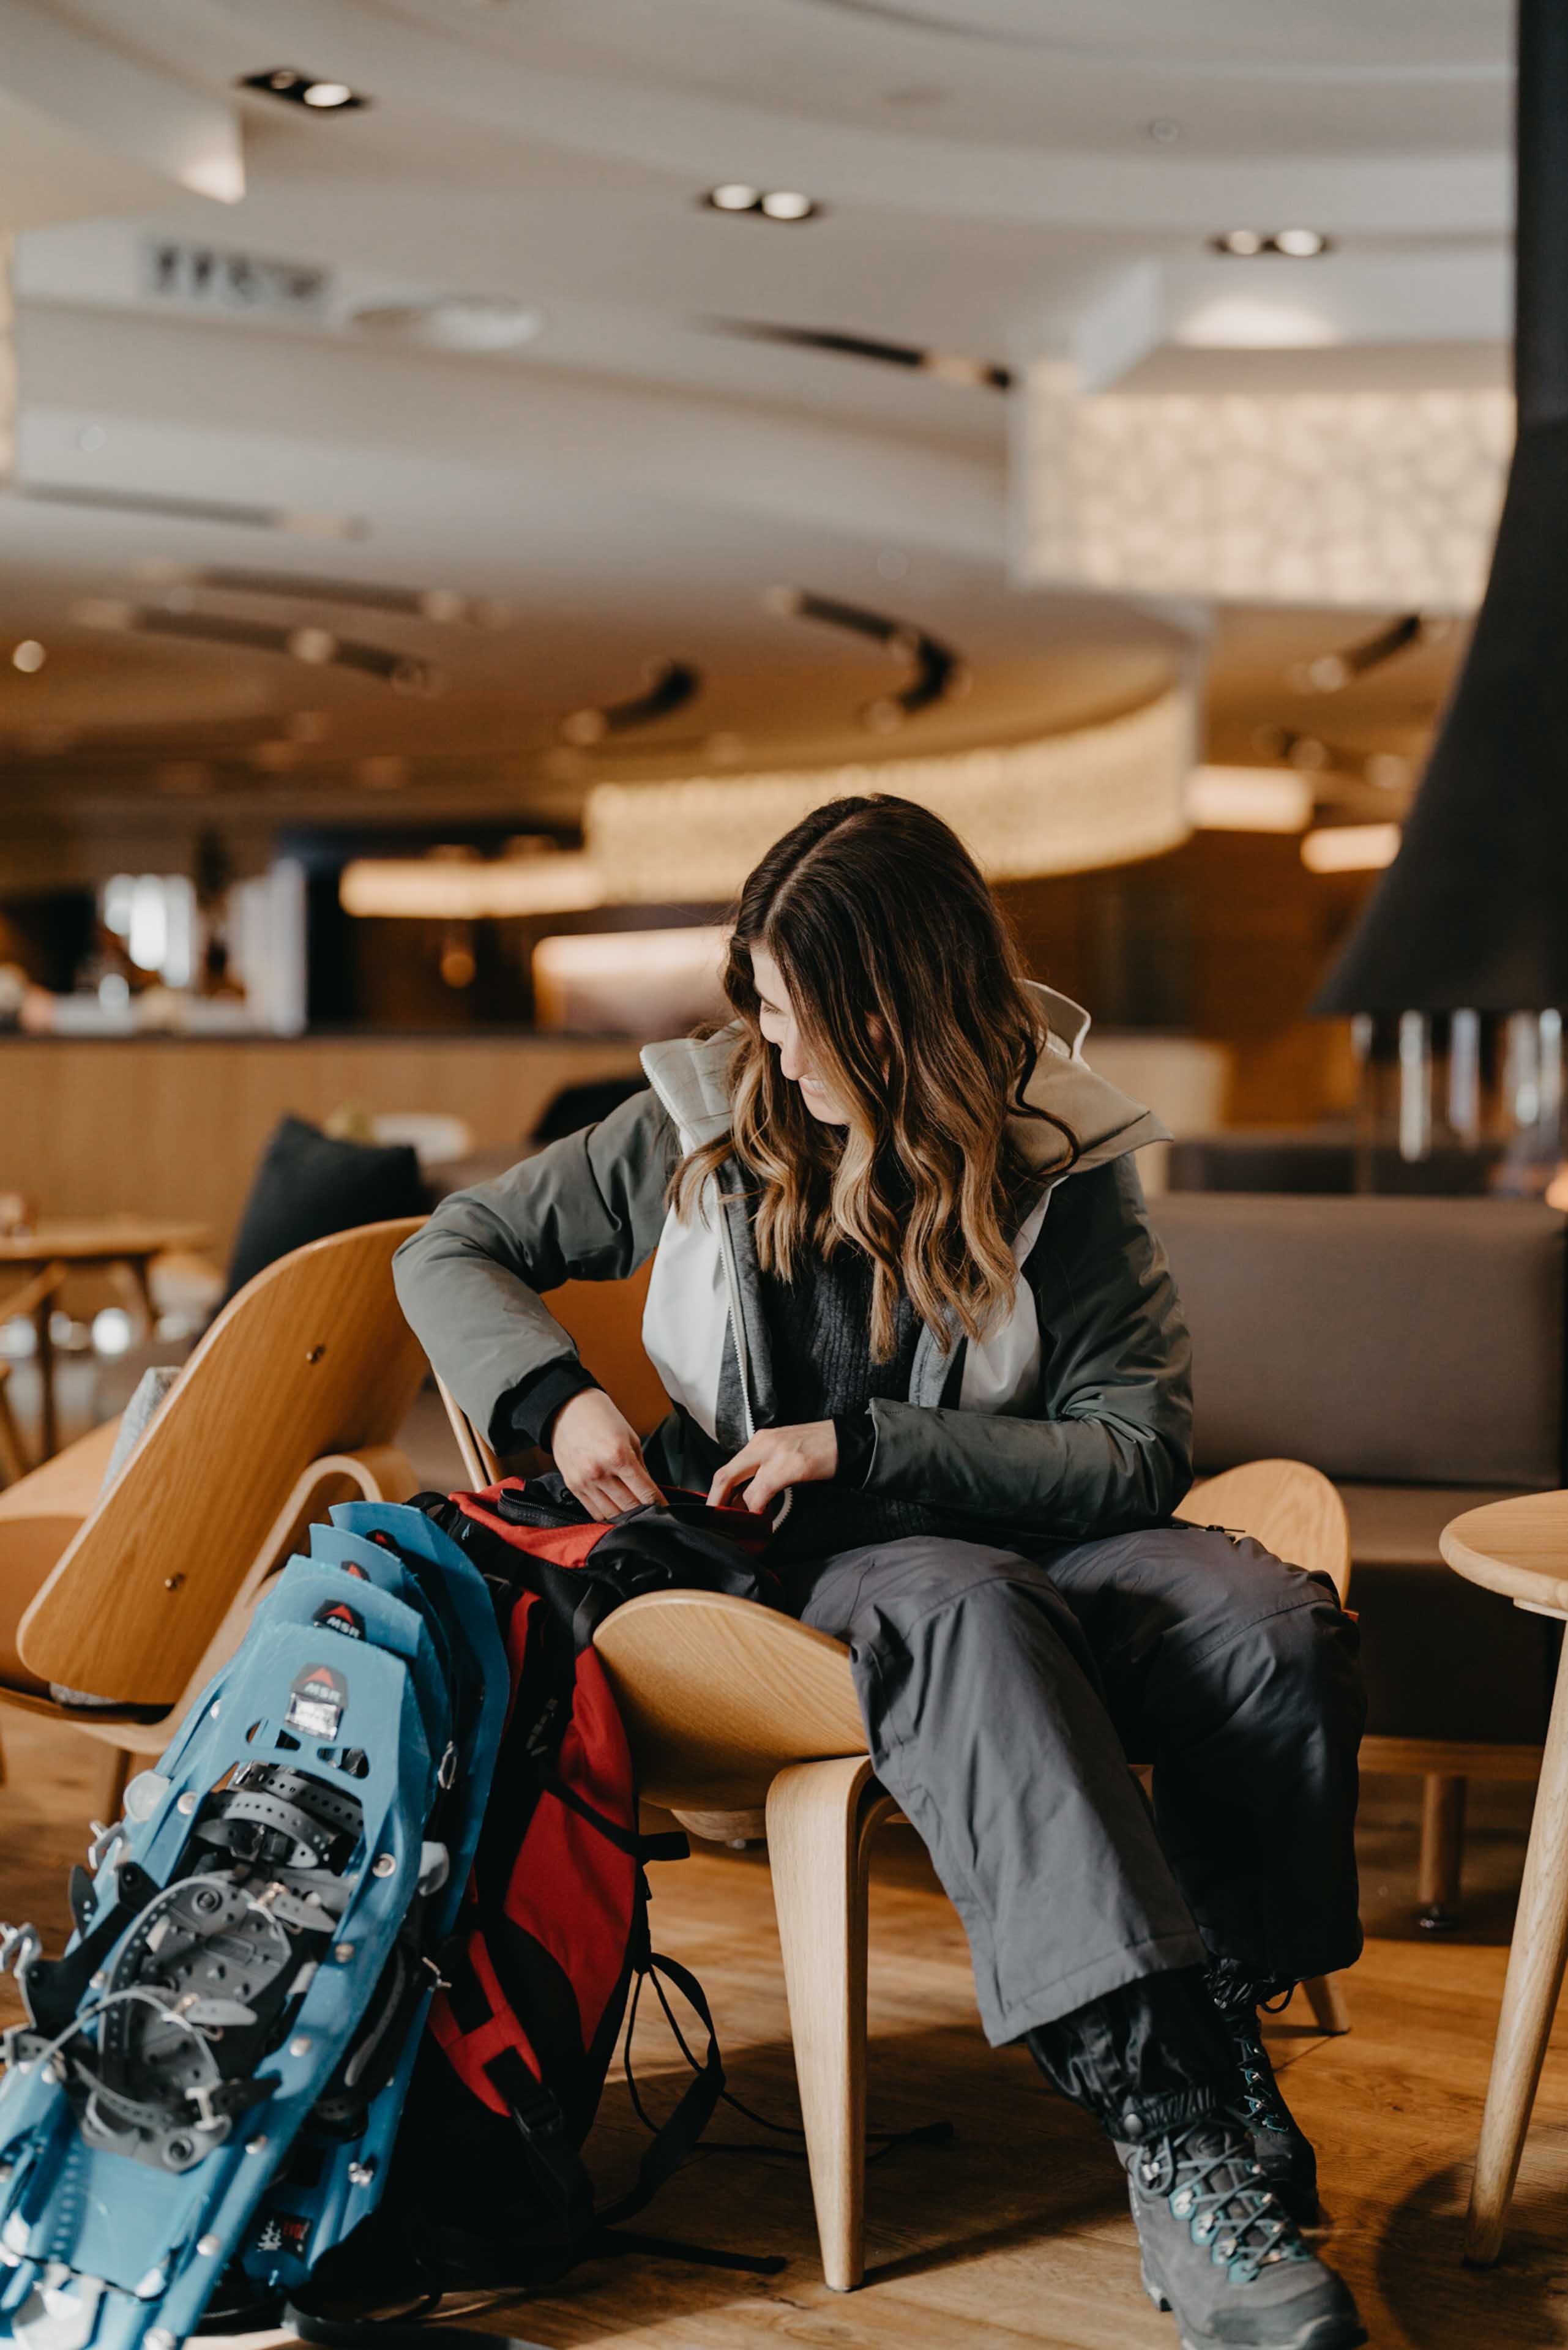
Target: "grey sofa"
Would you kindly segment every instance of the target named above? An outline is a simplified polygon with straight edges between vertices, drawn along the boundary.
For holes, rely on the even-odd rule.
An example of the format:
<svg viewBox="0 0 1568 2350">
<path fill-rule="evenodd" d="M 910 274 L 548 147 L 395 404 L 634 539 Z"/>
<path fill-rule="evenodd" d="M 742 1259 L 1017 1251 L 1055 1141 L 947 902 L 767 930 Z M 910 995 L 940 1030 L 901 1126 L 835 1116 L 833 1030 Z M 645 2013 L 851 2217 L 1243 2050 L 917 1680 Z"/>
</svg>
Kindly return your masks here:
<svg viewBox="0 0 1568 2350">
<path fill-rule="evenodd" d="M 1568 1261 L 1565 1218 L 1540 1204 L 1508 1201 L 1193 1192 L 1164 1194 L 1150 1203 L 1194 1330 L 1197 1461 L 1201 1473 L 1262 1456 L 1288 1455 L 1313 1462 L 1334 1480 L 1347 1506 L 1354 1559 L 1350 1603 L 1361 1617 L 1370 1707 L 1365 1767 L 1421 1773 L 1428 1781 L 1421 1896 L 1430 1923 L 1442 1923 L 1457 1903 L 1464 1783 L 1469 1777 L 1532 1777 L 1546 1729 L 1559 1628 L 1459 1579 L 1441 1564 L 1437 1538 L 1449 1518 L 1499 1494 L 1568 1485 L 1564 1445 Z"/>
</svg>

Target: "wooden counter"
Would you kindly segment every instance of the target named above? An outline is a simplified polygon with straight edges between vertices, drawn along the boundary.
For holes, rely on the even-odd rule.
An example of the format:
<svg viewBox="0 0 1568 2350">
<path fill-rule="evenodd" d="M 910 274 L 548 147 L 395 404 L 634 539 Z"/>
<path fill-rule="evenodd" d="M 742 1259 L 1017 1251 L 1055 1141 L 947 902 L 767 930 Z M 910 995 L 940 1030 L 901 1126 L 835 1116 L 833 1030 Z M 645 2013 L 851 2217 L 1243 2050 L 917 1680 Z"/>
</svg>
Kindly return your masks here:
<svg viewBox="0 0 1568 2350">
<path fill-rule="evenodd" d="M 260 1151 L 278 1118 L 289 1111 L 320 1124 L 342 1103 L 358 1103 L 372 1114 L 448 1112 L 466 1120 L 481 1150 L 518 1144 L 561 1086 L 636 1068 L 636 1048 L 628 1042 L 504 1035 L 322 1035 L 296 1038 L 0 1038 L 0 1191 L 20 1190 L 50 1220 L 127 1212 L 193 1221 L 211 1228 L 220 1254 L 227 1250 Z"/>
</svg>

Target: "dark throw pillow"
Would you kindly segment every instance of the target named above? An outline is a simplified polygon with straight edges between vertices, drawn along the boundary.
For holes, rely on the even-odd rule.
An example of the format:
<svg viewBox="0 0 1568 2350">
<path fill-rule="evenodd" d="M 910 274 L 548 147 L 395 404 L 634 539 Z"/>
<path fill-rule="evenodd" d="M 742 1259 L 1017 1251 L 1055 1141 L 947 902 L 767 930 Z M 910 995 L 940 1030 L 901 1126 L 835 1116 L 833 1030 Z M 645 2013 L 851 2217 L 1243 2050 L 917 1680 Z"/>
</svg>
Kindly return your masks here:
<svg viewBox="0 0 1568 2350">
<path fill-rule="evenodd" d="M 302 1118 L 286 1115 L 275 1128 L 259 1161 L 231 1254 L 225 1302 L 265 1267 L 307 1243 L 377 1221 L 424 1214 L 428 1204 L 415 1150 L 408 1145 L 377 1146 L 334 1139 Z"/>
</svg>

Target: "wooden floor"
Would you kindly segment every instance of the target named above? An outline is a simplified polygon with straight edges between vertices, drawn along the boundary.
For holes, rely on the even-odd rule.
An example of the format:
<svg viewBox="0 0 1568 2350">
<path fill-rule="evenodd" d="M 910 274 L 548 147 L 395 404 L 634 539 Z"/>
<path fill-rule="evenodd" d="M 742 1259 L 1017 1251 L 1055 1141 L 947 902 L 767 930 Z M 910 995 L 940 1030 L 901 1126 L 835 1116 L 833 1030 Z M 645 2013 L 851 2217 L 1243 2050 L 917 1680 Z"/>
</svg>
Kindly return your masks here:
<svg viewBox="0 0 1568 2350">
<path fill-rule="evenodd" d="M 1119 2174 L 1096 2128 L 1046 2089 L 1022 2051 L 989 2052 L 975 2025 L 962 1937 L 912 1837 L 894 1833 L 880 1851 L 873 1890 L 870 2079 L 873 2124 L 896 2130 L 946 2117 L 957 2129 L 950 2147 L 895 2148 L 869 2172 L 869 2280 L 854 2296 L 830 2295 L 819 2280 L 804 2163 L 779 2153 L 703 2152 L 662 2193 L 647 2225 L 701 2243 L 788 2256 L 783 2274 L 763 2282 L 646 2257 L 584 2267 L 556 2293 L 474 2317 L 488 2331 L 542 2345 L 731 2350 L 774 2343 L 846 2350 L 1036 2343 L 1085 2350 L 1174 2350 L 1174 2328 L 1142 2296 Z M 1503 2265 L 1487 2274 L 1464 2269 L 1457 2247 L 1506 1953 L 1501 1945 L 1376 1939 L 1348 1981 L 1355 2028 L 1334 2042 L 1285 2017 L 1273 2032 L 1293 2105 L 1319 2145 L 1332 2228 L 1326 2248 L 1359 2295 L 1374 2344 L 1421 2350 L 1532 2350 L 1568 2342 L 1568 2026 L 1550 2058 Z M 772 2117 L 794 2117 L 793 2082 L 777 1951 L 763 1856 L 710 1851 L 653 1870 L 655 1944 L 699 1970 L 713 2002 L 735 2092 Z M 64 1937 L 66 1868 L 81 1853 L 94 1750 L 71 1733 L 9 1713 L 2 1722 L 11 1777 L 0 1798 L 0 1917 L 35 1921 L 53 1950 Z M 627 2180 L 642 2140 L 619 2074 L 612 2076 L 591 2153 L 604 2186 Z M 662 2022 L 651 2015 L 639 2026 L 638 2074 L 656 2111 L 667 2108 L 681 2074 Z M 1401 1806 L 1369 1818 L 1366 1877 L 1391 1885 L 1411 1858 Z M 1504 1877 L 1517 1865 L 1517 1828 L 1507 1822 L 1493 1838 Z M 727 2114 L 711 2135 L 755 2144 L 764 2134 Z M 17 2005 L 7 1980 L 0 2010 L 9 2022 Z"/>
</svg>

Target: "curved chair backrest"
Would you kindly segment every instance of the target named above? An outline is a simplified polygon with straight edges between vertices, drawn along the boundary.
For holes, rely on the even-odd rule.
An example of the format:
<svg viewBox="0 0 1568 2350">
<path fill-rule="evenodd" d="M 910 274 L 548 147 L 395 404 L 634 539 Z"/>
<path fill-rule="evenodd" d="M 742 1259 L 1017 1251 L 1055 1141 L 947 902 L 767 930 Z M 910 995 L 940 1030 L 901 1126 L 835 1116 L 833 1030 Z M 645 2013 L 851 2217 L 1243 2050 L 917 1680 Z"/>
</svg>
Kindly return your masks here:
<svg viewBox="0 0 1568 2350">
<path fill-rule="evenodd" d="M 649 1259 L 629 1277 L 608 1281 L 572 1280 L 545 1295 L 549 1312 L 572 1339 L 581 1359 L 641 1436 L 649 1435 L 670 1410 L 669 1399 L 641 1346 L 640 1327 L 653 1260 Z M 484 1432 L 474 1428 L 442 1379 L 437 1383 L 467 1472 L 476 1486 L 494 1482 L 499 1473 L 497 1460 Z"/>
<path fill-rule="evenodd" d="M 393 1251 L 421 1222 L 416 1218 L 370 1224 L 297 1249 L 255 1275 L 219 1315 L 108 1492 L 75 1536 L 23 1618 L 18 1638 L 24 1662 L 39 1677 L 126 1704 L 170 1704 L 184 1690 L 296 1481 L 320 1457 L 391 1443 L 422 1382 L 425 1360 L 397 1305 L 389 1269 Z"/>
<path fill-rule="evenodd" d="M 1329 1575 L 1343 1605 L 1350 1584 L 1351 1553 L 1347 1517 L 1337 1489 L 1322 1471 L 1300 1461 L 1264 1458 L 1231 1469 L 1192 1488 L 1175 1514 L 1187 1522 L 1220 1525 L 1247 1534 L 1285 1562 Z"/>
</svg>

